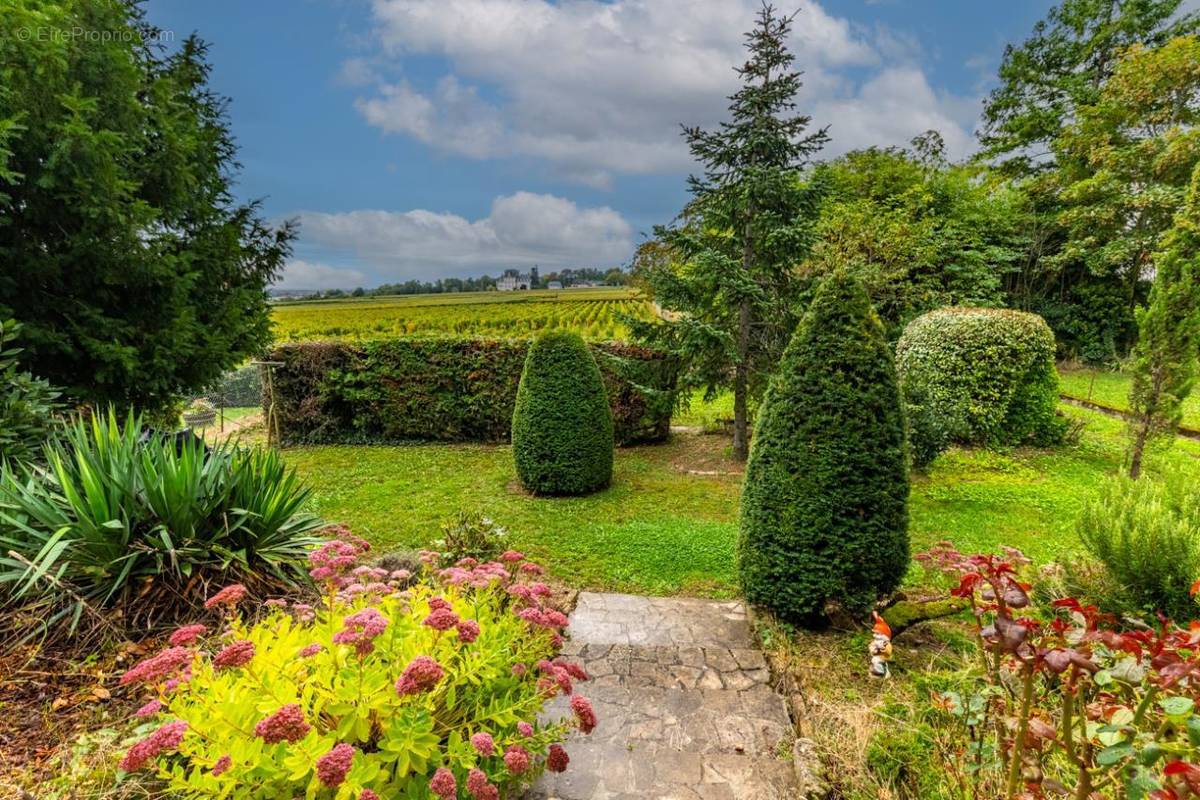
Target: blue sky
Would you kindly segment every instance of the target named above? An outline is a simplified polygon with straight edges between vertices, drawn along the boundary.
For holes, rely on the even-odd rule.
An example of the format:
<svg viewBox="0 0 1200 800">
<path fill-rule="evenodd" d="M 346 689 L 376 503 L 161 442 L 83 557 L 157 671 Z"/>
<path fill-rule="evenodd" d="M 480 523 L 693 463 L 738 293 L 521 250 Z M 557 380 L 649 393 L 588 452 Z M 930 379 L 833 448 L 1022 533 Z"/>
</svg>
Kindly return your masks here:
<svg viewBox="0 0 1200 800">
<path fill-rule="evenodd" d="M 689 160 L 678 123 L 715 125 L 736 82 L 731 68 L 741 57 L 740 33 L 750 25 L 758 0 L 203 0 L 149 0 L 148 20 L 180 38 L 195 30 L 210 44 L 213 88 L 231 98 L 230 115 L 243 167 L 237 190 L 243 198 L 262 198 L 271 218 L 300 218 L 300 239 L 280 285 L 295 288 L 371 286 L 386 281 L 497 273 L 507 267 L 609 266 L 623 263 L 654 224 L 668 221 L 684 202 Z M 831 130 L 830 156 L 871 144 L 901 144 L 930 127 L 941 130 L 954 156 L 969 154 L 981 99 L 990 87 L 1006 41 L 1021 41 L 1051 5 L 1049 0 L 828 0 L 799 3 L 792 48 L 807 79 L 802 109 Z"/>
</svg>

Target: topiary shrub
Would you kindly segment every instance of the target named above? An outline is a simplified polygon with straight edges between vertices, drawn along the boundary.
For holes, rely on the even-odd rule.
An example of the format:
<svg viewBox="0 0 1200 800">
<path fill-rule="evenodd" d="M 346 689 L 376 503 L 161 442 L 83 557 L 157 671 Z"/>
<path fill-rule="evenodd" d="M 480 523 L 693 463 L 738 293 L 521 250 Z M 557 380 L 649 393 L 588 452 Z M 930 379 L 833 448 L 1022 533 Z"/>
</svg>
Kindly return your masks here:
<svg viewBox="0 0 1200 800">
<path fill-rule="evenodd" d="M 899 585 L 909 562 L 907 497 L 909 490 L 903 416 L 893 361 L 881 323 L 860 283 L 840 272 L 825 280 L 786 350 L 760 410 L 745 478 L 739 538 L 740 578 L 747 599 L 793 622 L 821 620 L 830 601 L 859 614 Z"/>
<path fill-rule="evenodd" d="M 1003 309 L 971 308 L 944 308 L 927 313 L 911 322 L 897 344 L 896 360 L 902 393 L 912 422 L 910 433 L 917 465 L 927 463 L 952 442 L 987 445 L 1050 444 L 1061 442 L 1067 426 L 1056 414 L 1058 394 L 1054 335 L 1043 319 L 1035 314 Z"/>
<path fill-rule="evenodd" d="M 512 423 L 512 441 L 517 473 L 523 485 L 537 495 L 580 495 L 603 488 L 611 482 L 614 444 L 613 419 L 599 368 L 581 337 L 573 333 L 551 331 L 540 336 L 529 349 L 517 394 Z"/>
</svg>

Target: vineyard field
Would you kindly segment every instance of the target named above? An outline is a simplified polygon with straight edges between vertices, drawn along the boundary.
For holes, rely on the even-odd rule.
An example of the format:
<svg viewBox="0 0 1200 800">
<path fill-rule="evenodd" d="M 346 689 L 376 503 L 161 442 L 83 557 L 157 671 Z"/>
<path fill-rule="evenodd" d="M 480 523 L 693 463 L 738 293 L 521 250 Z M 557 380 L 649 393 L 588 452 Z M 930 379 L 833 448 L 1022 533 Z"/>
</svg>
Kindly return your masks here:
<svg viewBox="0 0 1200 800">
<path fill-rule="evenodd" d="M 272 313 L 277 342 L 325 339 L 355 339 L 381 336 L 450 334 L 524 338 L 548 328 L 562 328 L 575 331 L 591 340 L 621 340 L 629 333 L 620 318 L 624 315 L 647 318 L 653 313 L 651 305 L 634 290 L 608 288 L 519 292 L 481 292 L 293 302 L 276 304 Z"/>
</svg>

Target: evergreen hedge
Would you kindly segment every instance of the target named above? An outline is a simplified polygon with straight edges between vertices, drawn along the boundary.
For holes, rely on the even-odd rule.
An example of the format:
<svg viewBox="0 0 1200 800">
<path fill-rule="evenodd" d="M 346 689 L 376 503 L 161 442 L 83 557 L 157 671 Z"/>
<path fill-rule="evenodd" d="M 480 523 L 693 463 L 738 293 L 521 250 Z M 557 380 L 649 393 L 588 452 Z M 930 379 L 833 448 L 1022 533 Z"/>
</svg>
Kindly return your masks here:
<svg viewBox="0 0 1200 800">
<path fill-rule="evenodd" d="M 281 440 L 285 444 L 402 442 L 407 441 L 466 441 L 505 442 L 509 439 L 517 390 L 529 345 L 528 340 L 440 337 L 394 337 L 360 341 L 315 341 L 285 344 L 273 349 L 267 359 L 281 362 L 272 375 Z M 622 445 L 663 441 L 668 436 L 678 368 L 673 360 L 641 347 L 613 342 L 589 345 L 602 373 L 614 419 L 616 442 Z"/>
<path fill-rule="evenodd" d="M 599 367 L 582 338 L 576 333 L 552 331 L 539 336 L 529 349 L 518 389 L 512 424 L 513 453 L 518 476 L 525 487 L 537 495 L 581 495 L 606 487 L 612 481 L 614 430 L 612 417 Z"/>
<path fill-rule="evenodd" d="M 988 445 L 1052 444 L 1061 440 L 1066 426 L 1056 415 L 1058 392 L 1054 335 L 1044 320 L 1035 314 L 1003 309 L 957 307 L 934 310 L 910 322 L 897 345 L 896 363 L 912 427 L 910 433 L 918 464 L 926 463 L 951 442 Z"/>
<path fill-rule="evenodd" d="M 909 563 L 907 498 L 909 487 L 903 415 L 893 359 L 881 323 L 860 283 L 840 272 L 823 282 L 785 352 L 760 409 L 744 484 L 739 541 L 740 578 L 746 598 L 792 622 L 820 621 L 830 600 L 853 613 L 862 613 L 899 585 Z"/>
</svg>

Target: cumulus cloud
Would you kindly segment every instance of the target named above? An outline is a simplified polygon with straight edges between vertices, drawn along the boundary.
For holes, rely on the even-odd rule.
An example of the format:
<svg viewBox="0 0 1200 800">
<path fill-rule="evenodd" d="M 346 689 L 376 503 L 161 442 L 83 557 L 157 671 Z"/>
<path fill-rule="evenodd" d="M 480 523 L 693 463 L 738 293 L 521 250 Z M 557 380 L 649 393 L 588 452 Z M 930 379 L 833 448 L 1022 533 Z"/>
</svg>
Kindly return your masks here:
<svg viewBox="0 0 1200 800">
<path fill-rule="evenodd" d="M 430 87 L 378 79 L 356 104 L 365 121 L 385 132 L 410 136 L 439 150 L 475 159 L 528 155 L 549 162 L 562 174 L 593 186 L 606 186 L 612 175 L 684 172 L 693 164 L 679 133 L 679 122 L 711 126 L 724 117 L 726 98 L 738 83 L 732 67 L 745 59 L 742 36 L 759 7 L 758 0 L 691 0 L 684 11 L 676 0 L 577 0 L 556 4 L 545 0 L 372 0 L 380 58 L 400 60 L 413 54 L 445 58 L 450 71 Z M 965 100 L 934 91 L 919 68 L 908 66 L 920 51 L 911 36 L 881 28 L 868 32 L 828 13 L 816 2 L 801 2 L 791 45 L 806 76 L 802 108 L 814 110 L 814 124 L 832 126 L 831 155 L 865 144 L 901 144 L 936 122 L 953 150 L 965 151 L 974 114 Z M 883 109 L 904 109 L 900 117 Z"/>
<path fill-rule="evenodd" d="M 311 289 L 351 288 L 366 284 L 367 276 L 359 270 L 338 268 L 299 259 L 291 259 L 285 266 L 281 277 L 275 282 L 275 286 L 286 289 Z"/>
<path fill-rule="evenodd" d="M 417 209 L 408 211 L 358 210 L 343 213 L 307 212 L 299 214 L 302 246 L 350 255 L 377 282 L 497 273 L 505 268 L 538 266 L 547 270 L 566 267 L 610 267 L 627 261 L 633 252 L 632 228 L 621 215 L 609 207 L 581 208 L 573 202 L 553 195 L 519 192 L 494 199 L 488 216 L 471 221 L 461 215 Z M 362 284 L 363 272 L 349 270 L 360 277 L 331 285 L 348 286 Z M 287 286 L 309 286 L 286 275 Z M 292 262 L 314 267 L 309 262 Z"/>
</svg>

